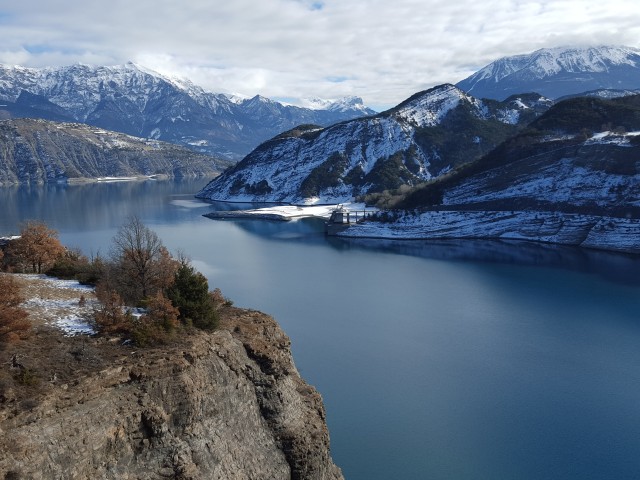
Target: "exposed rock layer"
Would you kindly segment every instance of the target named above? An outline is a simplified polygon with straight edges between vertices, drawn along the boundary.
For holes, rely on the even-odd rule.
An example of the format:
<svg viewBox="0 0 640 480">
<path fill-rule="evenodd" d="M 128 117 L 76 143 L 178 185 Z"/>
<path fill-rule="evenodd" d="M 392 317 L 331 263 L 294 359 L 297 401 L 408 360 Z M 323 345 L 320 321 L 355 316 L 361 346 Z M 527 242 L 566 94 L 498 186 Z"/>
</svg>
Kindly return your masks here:
<svg viewBox="0 0 640 480">
<path fill-rule="evenodd" d="M 152 176 L 185 177 L 215 176 L 228 166 L 229 162 L 206 155 L 196 153 L 183 147 L 154 140 L 147 140 L 80 124 L 62 123 L 31 119 L 0 120 L 0 185 L 27 183 L 59 182 L 106 177 Z"/>
<path fill-rule="evenodd" d="M 224 315 L 223 328 L 212 334 L 198 334 L 184 346 L 146 350 L 117 347 L 123 351 L 105 368 L 88 373 L 84 371 L 73 381 L 53 380 L 29 408 L 17 408 L 6 391 L 0 404 L 0 475 L 17 475 L 21 478 L 44 479 L 54 478 L 77 479 L 146 479 L 169 478 L 196 479 L 342 479 L 342 475 L 331 459 L 323 403 L 317 391 L 301 379 L 291 357 L 289 340 L 272 318 L 258 312 L 231 309 Z M 101 348 L 99 341 L 89 338 L 82 348 L 86 359 Z"/>
</svg>

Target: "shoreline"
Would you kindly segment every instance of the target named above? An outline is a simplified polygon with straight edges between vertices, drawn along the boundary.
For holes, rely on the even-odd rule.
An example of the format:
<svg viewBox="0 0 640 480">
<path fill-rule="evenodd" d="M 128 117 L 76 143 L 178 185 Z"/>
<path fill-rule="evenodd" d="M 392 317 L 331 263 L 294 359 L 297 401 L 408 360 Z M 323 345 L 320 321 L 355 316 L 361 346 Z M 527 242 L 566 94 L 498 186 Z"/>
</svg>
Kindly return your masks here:
<svg viewBox="0 0 640 480">
<path fill-rule="evenodd" d="M 554 212 L 536 211 L 429 211 L 414 215 L 403 215 L 391 222 L 367 222 L 345 225 L 336 225 L 328 235 L 349 238 L 391 239 L 395 240 L 488 239 L 533 241 L 541 243 L 568 245 L 640 255 L 640 219 L 634 219 Z"/>
</svg>

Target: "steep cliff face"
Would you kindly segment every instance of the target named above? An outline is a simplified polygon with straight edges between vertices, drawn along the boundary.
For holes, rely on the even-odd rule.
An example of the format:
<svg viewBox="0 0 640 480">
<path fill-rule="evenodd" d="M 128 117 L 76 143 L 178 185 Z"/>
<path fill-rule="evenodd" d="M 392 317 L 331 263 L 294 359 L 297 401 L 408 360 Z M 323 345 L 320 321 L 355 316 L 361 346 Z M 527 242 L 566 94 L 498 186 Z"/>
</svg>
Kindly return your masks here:
<svg viewBox="0 0 640 480">
<path fill-rule="evenodd" d="M 165 478 L 200 479 L 342 479 L 342 475 L 331 459 L 323 403 L 317 391 L 302 380 L 291 357 L 289 340 L 272 318 L 255 311 L 228 309 L 223 315 L 223 328 L 212 334 L 197 334 L 184 345 L 144 350 L 120 346 L 104 340 L 86 338 L 82 340 L 60 337 L 51 344 L 51 332 L 37 333 L 35 341 L 42 337 L 41 355 L 50 349 L 57 359 L 36 366 L 42 381 L 32 399 L 20 401 L 19 387 L 3 389 L 0 399 L 0 472 L 1 478 L 68 479 L 150 479 Z M 23 346 L 22 363 L 37 362 Z M 72 376 L 69 372 L 69 365 L 77 369 Z"/>
</svg>

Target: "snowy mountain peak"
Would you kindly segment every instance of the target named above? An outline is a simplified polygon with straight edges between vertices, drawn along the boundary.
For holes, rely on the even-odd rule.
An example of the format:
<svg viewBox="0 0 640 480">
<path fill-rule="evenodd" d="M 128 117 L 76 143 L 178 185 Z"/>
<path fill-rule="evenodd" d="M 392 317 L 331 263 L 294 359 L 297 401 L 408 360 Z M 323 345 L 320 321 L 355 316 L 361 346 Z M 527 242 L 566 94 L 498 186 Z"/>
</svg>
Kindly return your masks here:
<svg viewBox="0 0 640 480">
<path fill-rule="evenodd" d="M 503 99 L 514 93 L 535 91 L 551 98 L 603 88 L 636 88 L 640 83 L 640 49 L 622 46 L 598 46 L 596 47 L 561 47 L 540 49 L 528 54 L 505 57 L 489 64 L 474 74 L 458 83 L 459 87 L 477 97 Z"/>
<path fill-rule="evenodd" d="M 517 130 L 516 126 L 537 117 L 545 110 L 545 100 L 536 94 L 523 95 L 507 102 L 483 102 L 472 97 L 453 85 L 441 85 L 415 95 L 389 111 L 341 122 L 322 129 L 306 125 L 281 134 L 260 145 L 235 166 L 211 182 L 199 193 L 199 197 L 214 200 L 250 202 L 321 203 L 338 203 L 350 201 L 355 196 L 392 189 L 425 181 L 449 171 L 460 164 L 481 157 Z"/>
<path fill-rule="evenodd" d="M 347 111 L 362 111 L 364 115 L 371 114 L 372 111 L 365 106 L 362 98 L 357 96 L 347 96 L 337 99 L 322 99 L 317 97 L 301 99 L 300 104 L 303 108 L 307 108 L 313 110 L 326 110 L 342 112 Z"/>
<path fill-rule="evenodd" d="M 416 94 L 411 97 L 390 111 L 395 116 L 421 127 L 438 125 L 446 115 L 463 101 L 467 102 L 480 110 L 483 108 L 481 102 L 467 94 L 463 91 L 455 86 L 450 84 L 444 84 Z"/>
<path fill-rule="evenodd" d="M 209 92 L 187 79 L 164 75 L 132 62 L 121 65 L 109 66 L 94 66 L 78 64 L 61 67 L 33 68 L 0 66 L 0 102 L 8 104 L 2 113 L 9 118 L 26 117 L 80 122 L 133 135 L 163 140 L 187 146 L 196 150 L 239 160 L 262 141 L 301 124 L 328 125 L 357 117 L 373 114 L 354 98 L 314 110 L 285 105 L 259 95 L 249 98 L 234 97 L 224 94 Z M 23 96 L 19 106 L 17 103 L 24 91 L 31 96 Z"/>
</svg>

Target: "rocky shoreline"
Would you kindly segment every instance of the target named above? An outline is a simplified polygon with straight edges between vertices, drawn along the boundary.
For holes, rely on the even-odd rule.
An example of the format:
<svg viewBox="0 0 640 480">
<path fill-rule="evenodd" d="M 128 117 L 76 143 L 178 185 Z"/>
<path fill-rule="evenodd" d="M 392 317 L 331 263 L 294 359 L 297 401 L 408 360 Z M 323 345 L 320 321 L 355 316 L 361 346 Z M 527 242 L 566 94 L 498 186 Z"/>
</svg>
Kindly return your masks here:
<svg viewBox="0 0 640 480">
<path fill-rule="evenodd" d="M 640 254 L 640 219 L 610 217 L 542 211 L 428 211 L 417 214 L 405 213 L 387 222 L 371 221 L 340 226 L 332 231 L 332 235 L 355 238 L 414 239 L 499 239 L 524 240 Z"/>
</svg>

